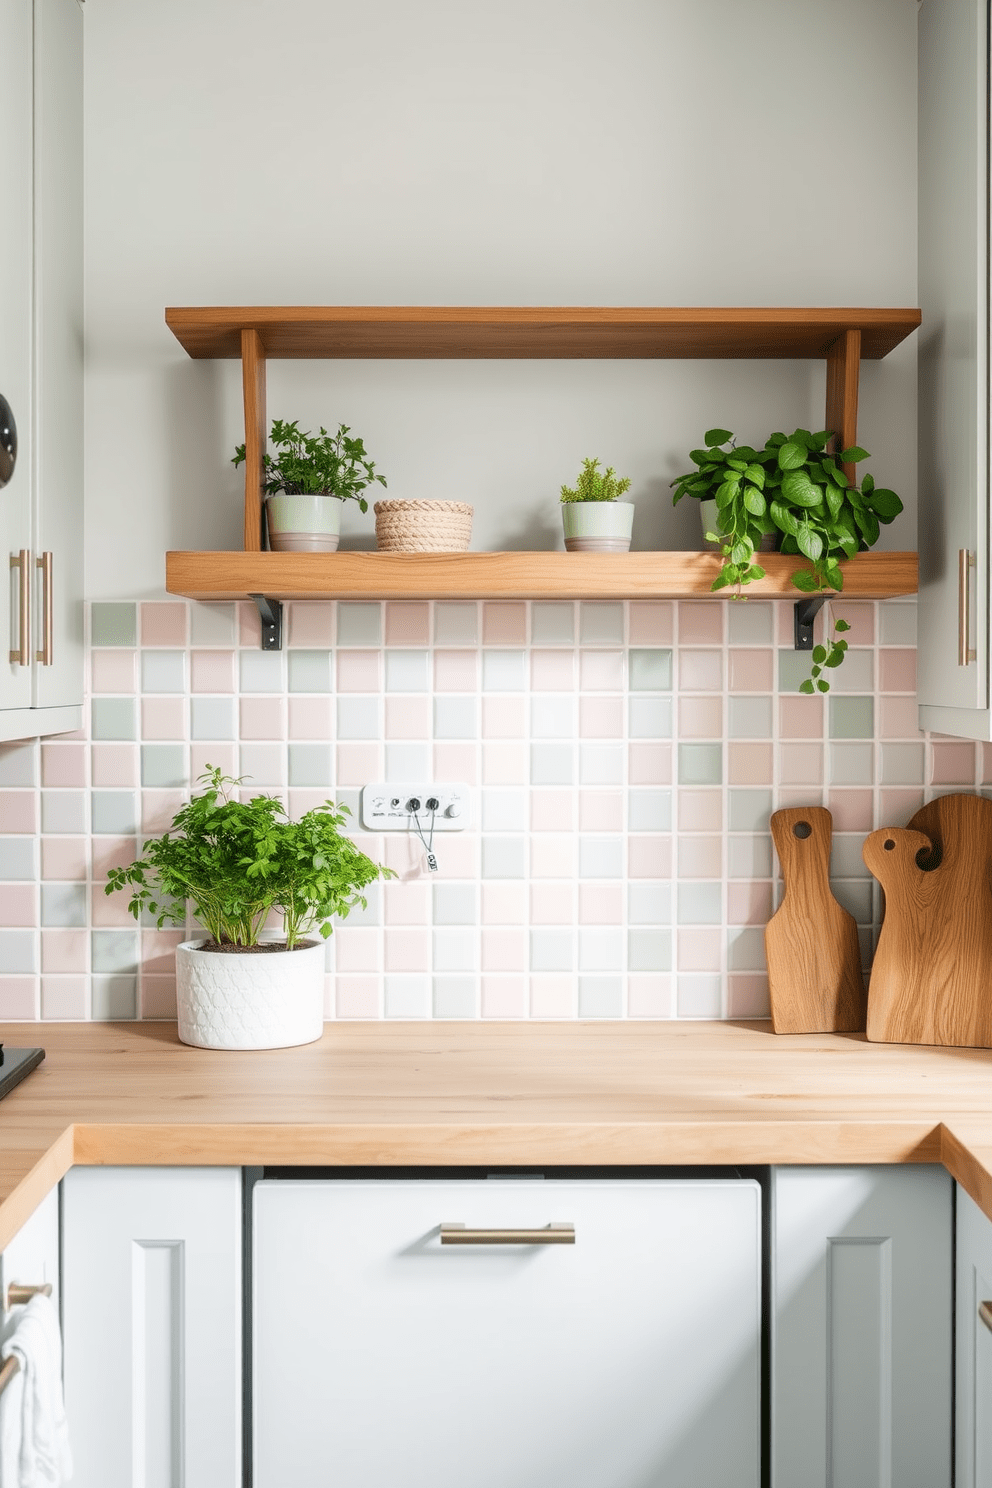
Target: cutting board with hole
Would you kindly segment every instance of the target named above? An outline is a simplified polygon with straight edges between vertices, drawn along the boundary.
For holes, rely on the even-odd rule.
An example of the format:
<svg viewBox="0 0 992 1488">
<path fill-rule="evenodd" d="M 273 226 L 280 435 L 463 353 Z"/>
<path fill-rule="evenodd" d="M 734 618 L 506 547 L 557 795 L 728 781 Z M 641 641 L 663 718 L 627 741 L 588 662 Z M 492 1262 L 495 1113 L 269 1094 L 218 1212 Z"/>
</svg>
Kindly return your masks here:
<svg viewBox="0 0 992 1488">
<path fill-rule="evenodd" d="M 864 843 L 863 859 L 884 890 L 886 909 L 870 978 L 867 1035 L 872 1041 L 992 1047 L 992 802 L 972 794 L 940 797 L 918 811 L 906 827 L 874 831 Z"/>
<path fill-rule="evenodd" d="M 771 829 L 781 865 L 785 893 L 781 904 L 766 926 L 765 941 L 773 1029 L 777 1033 L 796 1033 L 862 1030 L 865 1025 L 865 995 L 857 928 L 853 917 L 834 899 L 828 877 L 833 818 L 828 810 L 821 807 L 782 809 L 771 816 Z"/>
</svg>

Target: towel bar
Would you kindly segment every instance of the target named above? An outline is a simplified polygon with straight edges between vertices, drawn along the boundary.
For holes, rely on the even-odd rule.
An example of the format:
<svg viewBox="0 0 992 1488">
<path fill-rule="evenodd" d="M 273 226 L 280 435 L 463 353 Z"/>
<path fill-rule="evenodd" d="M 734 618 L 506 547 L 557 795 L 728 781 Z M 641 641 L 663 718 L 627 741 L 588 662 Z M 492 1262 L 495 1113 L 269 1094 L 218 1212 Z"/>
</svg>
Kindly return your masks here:
<svg viewBox="0 0 992 1488">
<path fill-rule="evenodd" d="M 2 1394 L 20 1367 L 18 1358 L 12 1355 L 5 1360 L 0 1368 L 0 1394 Z"/>
<path fill-rule="evenodd" d="M 4 1299 L 5 1310 L 9 1310 L 13 1306 L 26 1304 L 34 1295 L 52 1296 L 52 1283 L 29 1285 L 10 1283 L 7 1288 Z"/>
</svg>

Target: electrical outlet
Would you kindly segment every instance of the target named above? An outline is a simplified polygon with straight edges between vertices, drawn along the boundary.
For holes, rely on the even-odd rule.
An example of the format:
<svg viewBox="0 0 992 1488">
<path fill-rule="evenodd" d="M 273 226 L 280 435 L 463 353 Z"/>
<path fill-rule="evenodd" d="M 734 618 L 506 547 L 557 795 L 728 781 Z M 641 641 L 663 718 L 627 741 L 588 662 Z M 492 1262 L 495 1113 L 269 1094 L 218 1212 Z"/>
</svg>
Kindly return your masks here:
<svg viewBox="0 0 992 1488">
<path fill-rule="evenodd" d="M 435 832 L 463 831 L 470 823 L 470 789 L 467 785 L 414 782 L 386 782 L 365 785 L 361 793 L 361 823 L 366 830 L 385 831 L 413 831 L 417 822 L 425 834 L 432 826 Z"/>
</svg>

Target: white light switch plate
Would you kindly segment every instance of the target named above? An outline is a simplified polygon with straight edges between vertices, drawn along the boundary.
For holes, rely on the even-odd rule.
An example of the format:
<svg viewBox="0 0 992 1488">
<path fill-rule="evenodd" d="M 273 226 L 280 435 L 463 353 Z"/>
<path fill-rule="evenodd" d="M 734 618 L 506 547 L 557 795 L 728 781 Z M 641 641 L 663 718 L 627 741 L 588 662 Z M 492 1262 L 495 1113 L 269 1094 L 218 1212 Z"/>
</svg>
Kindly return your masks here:
<svg viewBox="0 0 992 1488">
<path fill-rule="evenodd" d="M 416 818 L 411 808 L 413 802 L 420 802 L 416 815 L 421 831 L 426 833 L 432 825 L 432 812 L 427 802 L 437 801 L 433 814 L 434 832 L 464 831 L 470 822 L 470 789 L 467 785 L 414 782 L 384 782 L 365 785 L 361 793 L 361 822 L 365 830 L 388 831 L 413 831 Z"/>
</svg>

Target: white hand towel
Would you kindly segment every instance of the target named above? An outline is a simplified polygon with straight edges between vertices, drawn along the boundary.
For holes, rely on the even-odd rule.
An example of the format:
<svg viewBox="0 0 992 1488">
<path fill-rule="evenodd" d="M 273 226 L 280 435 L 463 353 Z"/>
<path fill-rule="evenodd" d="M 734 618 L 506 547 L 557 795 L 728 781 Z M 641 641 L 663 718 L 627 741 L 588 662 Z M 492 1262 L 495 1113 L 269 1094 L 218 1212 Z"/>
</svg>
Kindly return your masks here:
<svg viewBox="0 0 992 1488">
<path fill-rule="evenodd" d="M 5 1396 L 21 1382 L 19 1421 L 11 1407 L 5 1404 L 0 1442 L 6 1449 L 9 1431 L 19 1431 L 17 1462 L 18 1476 L 10 1481 L 18 1488 L 59 1488 L 72 1477 L 72 1467 L 62 1389 L 62 1344 L 57 1312 L 51 1300 L 43 1295 L 36 1295 L 25 1305 L 13 1331 L 0 1347 L 0 1357 L 17 1356 L 21 1370 L 5 1391 Z M 3 1478 L 2 1488 L 8 1488 L 8 1480 Z"/>
</svg>

